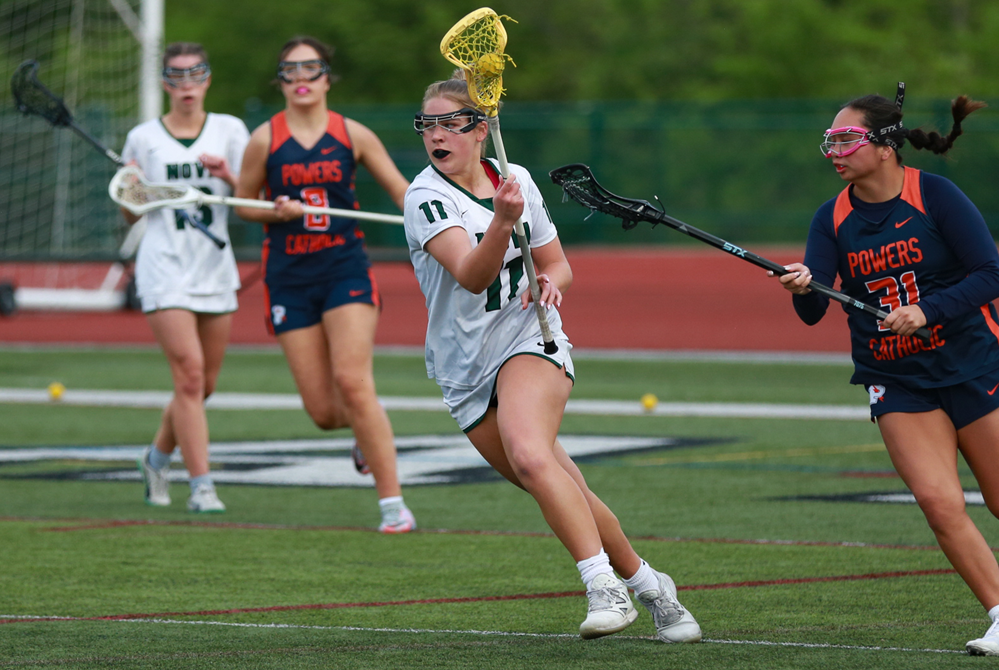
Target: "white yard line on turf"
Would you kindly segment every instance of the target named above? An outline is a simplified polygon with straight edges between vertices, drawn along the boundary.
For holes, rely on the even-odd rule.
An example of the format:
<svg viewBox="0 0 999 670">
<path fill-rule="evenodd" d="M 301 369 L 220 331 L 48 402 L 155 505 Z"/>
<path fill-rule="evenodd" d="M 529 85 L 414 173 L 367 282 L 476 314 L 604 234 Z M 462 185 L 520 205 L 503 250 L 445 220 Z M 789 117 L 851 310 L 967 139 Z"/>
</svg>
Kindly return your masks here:
<svg viewBox="0 0 999 670">
<path fill-rule="evenodd" d="M 638 416 L 661 416 L 863 420 L 869 418 L 869 410 L 863 406 L 808 405 L 798 404 L 660 402 L 652 410 L 647 410 L 637 401 L 589 400 L 569 400 L 566 408 L 568 414 Z M 59 400 L 53 400 L 45 389 L 0 388 L 0 403 L 41 404 L 162 409 L 171 399 L 171 391 L 126 391 L 71 389 L 64 391 Z M 291 394 L 217 393 L 211 396 L 206 403 L 206 408 L 233 410 L 289 409 L 298 410 L 303 408 L 300 396 Z M 437 397 L 400 397 L 384 396 L 379 399 L 387 410 L 431 411 L 447 411 L 443 401 Z"/>
<path fill-rule="evenodd" d="M 710 350 L 597 349 L 573 347 L 572 353 L 573 359 L 602 360 L 742 363 L 819 365 L 852 365 L 851 355 L 847 353 L 823 352 Z M 112 349 L 117 352 L 137 352 L 160 351 L 156 344 L 111 345 L 58 343 L 52 344 L 0 342 L 0 352 L 103 352 Z M 390 345 L 375 346 L 375 356 L 424 357 L 424 346 Z M 282 356 L 278 344 L 268 345 L 229 344 L 226 355 L 255 354 L 271 354 Z"/>
<path fill-rule="evenodd" d="M 367 627 L 303 625 L 270 623 L 265 624 L 212 621 L 193 621 L 149 618 L 151 619 L 128 619 L 114 620 L 115 623 L 147 623 L 281 629 L 328 630 L 367 632 L 492 636 L 531 637 L 554 639 L 574 639 L 579 635 L 566 633 L 536 633 L 501 631 Z M 719 644 L 819 649 L 831 649 L 865 651 L 885 651 L 948 654 L 966 654 L 965 650 L 918 648 L 831 644 L 827 643 L 781 642 L 754 640 L 706 639 L 701 642 L 709 644 Z M 93 620 L 84 618 L 56 616 L 48 617 L 0 614 L 0 619 Z M 616 635 L 615 639 L 637 639 L 646 640 L 655 639 L 650 636 L 636 636 Z"/>
</svg>

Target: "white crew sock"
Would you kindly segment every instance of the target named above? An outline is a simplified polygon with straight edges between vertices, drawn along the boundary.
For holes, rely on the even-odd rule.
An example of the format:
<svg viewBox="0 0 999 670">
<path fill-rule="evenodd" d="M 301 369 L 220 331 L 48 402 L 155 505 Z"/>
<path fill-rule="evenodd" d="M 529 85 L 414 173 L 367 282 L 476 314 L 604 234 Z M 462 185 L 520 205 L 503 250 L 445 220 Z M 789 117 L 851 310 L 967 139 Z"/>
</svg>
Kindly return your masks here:
<svg viewBox="0 0 999 670">
<path fill-rule="evenodd" d="M 999 604 L 988 611 L 988 615 L 991 620 L 995 621 L 999 615 Z"/>
<path fill-rule="evenodd" d="M 637 572 L 630 578 L 622 580 L 636 595 L 647 591 L 660 589 L 657 574 L 648 564 L 643 558 Z"/>
<path fill-rule="evenodd" d="M 404 505 L 402 496 L 392 496 L 388 497 L 379 499 L 379 505 L 381 510 L 383 511 L 387 508 L 399 504 Z"/>
<path fill-rule="evenodd" d="M 577 562 L 577 567 L 584 585 L 588 588 L 593 579 L 600 574 L 609 574 L 613 575 L 613 570 L 610 565 L 609 558 L 602 548 L 600 552 L 594 556 Z"/>
</svg>

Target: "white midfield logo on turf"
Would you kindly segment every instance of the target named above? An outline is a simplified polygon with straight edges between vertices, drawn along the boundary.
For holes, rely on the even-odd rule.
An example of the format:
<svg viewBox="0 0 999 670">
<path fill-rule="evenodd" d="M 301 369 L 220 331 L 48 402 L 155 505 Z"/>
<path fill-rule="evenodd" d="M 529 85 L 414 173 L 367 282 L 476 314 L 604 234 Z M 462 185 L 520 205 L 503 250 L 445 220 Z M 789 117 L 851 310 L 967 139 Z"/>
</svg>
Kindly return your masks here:
<svg viewBox="0 0 999 670">
<path fill-rule="evenodd" d="M 359 475 L 351 464 L 350 449 L 354 442 L 352 438 L 335 439 L 216 443 L 211 444 L 212 475 L 215 483 L 294 486 L 373 487 L 373 477 Z M 499 477 L 474 449 L 464 435 L 397 437 L 399 477 L 403 486 L 426 484 L 454 484 L 491 481 Z M 109 446 L 105 447 L 43 447 L 0 450 L 0 463 L 51 461 L 75 461 L 65 470 L 46 473 L 43 477 L 95 480 L 139 481 L 140 475 L 134 465 L 145 446 Z M 675 448 L 706 442 L 666 438 L 594 436 L 560 436 L 560 441 L 571 457 L 581 462 L 622 456 L 626 454 Z M 174 456 L 174 468 L 170 472 L 170 481 L 185 481 L 188 475 L 180 464 L 178 451 Z M 92 465 L 80 467 L 80 460 Z"/>
</svg>

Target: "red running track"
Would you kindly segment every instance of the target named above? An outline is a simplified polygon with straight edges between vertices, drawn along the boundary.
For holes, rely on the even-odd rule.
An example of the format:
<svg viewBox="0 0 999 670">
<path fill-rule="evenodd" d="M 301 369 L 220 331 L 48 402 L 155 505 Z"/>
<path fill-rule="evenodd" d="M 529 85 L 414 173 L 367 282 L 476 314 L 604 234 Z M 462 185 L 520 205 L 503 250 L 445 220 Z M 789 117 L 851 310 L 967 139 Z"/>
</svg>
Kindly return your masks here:
<svg viewBox="0 0 999 670">
<path fill-rule="evenodd" d="M 825 319 L 809 328 L 794 315 L 789 294 L 759 268 L 718 251 L 697 249 L 575 249 L 566 252 L 574 273 L 574 284 L 565 296 L 561 310 L 567 334 L 577 349 L 778 351 L 848 353 L 849 339 L 845 315 L 840 305 L 832 305 Z M 85 313 L 20 311 L 9 317 L 0 317 L 0 344 L 149 344 L 155 341 L 143 315 L 135 312 Z M 385 303 L 376 338 L 377 346 L 422 346 L 427 323 L 424 301 L 409 263 L 375 263 L 375 275 Z M 240 308 L 234 320 L 231 343 L 247 345 L 275 344 L 264 325 L 264 295 L 262 281 L 252 281 L 258 267 L 245 262 L 239 266 L 247 287 L 240 295 Z M 0 265 L 0 280 L 12 280 L 27 286 L 40 268 L 19 264 Z M 753 249 L 780 264 L 801 260 L 802 249 Z M 108 270 L 105 266 L 90 266 L 98 284 Z"/>
</svg>

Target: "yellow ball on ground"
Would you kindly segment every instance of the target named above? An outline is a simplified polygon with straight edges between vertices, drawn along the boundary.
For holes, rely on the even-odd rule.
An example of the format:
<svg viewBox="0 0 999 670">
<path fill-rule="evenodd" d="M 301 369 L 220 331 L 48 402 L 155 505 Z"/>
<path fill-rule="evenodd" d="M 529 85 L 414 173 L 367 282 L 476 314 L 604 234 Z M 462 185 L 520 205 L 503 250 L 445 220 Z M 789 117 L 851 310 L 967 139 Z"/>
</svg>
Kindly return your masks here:
<svg viewBox="0 0 999 670">
<path fill-rule="evenodd" d="M 65 391 L 65 387 L 62 383 L 58 382 L 52 382 L 48 387 L 48 392 L 50 399 L 56 401 L 61 399 Z"/>
<path fill-rule="evenodd" d="M 658 398 L 654 394 L 648 393 L 641 396 L 641 403 L 643 407 L 646 411 L 651 411 L 655 408 L 658 403 Z"/>
</svg>

